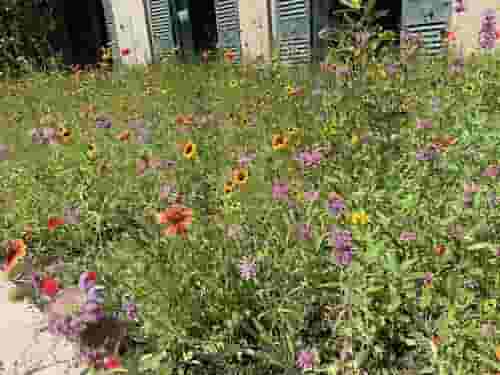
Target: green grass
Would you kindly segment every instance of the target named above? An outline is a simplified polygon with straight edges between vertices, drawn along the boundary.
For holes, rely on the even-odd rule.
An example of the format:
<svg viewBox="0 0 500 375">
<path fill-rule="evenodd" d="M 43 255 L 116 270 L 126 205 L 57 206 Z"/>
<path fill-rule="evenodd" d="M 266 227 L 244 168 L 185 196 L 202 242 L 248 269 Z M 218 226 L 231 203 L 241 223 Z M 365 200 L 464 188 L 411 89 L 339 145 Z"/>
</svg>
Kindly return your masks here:
<svg viewBox="0 0 500 375">
<path fill-rule="evenodd" d="M 123 294 L 133 294 L 141 319 L 130 335 L 136 340 L 122 360 L 131 374 L 174 374 L 174 365 L 194 352 L 217 352 L 226 357 L 221 366 L 203 364 L 203 373 L 229 373 L 231 368 L 245 374 L 283 374 L 296 367 L 297 352 L 315 349 L 321 358 L 314 371 L 348 374 L 349 363 L 373 374 L 397 374 L 401 368 L 414 368 L 418 374 L 477 374 L 500 369 L 494 352 L 500 335 L 482 336 L 480 327 L 487 319 L 499 323 L 499 310 L 484 303 L 496 299 L 500 283 L 496 247 L 500 246 L 498 206 L 488 206 L 487 192 L 498 192 L 497 178 L 480 176 L 487 166 L 498 162 L 500 69 L 493 57 L 466 67 L 462 76 L 450 77 L 444 60 L 404 68 L 398 78 L 366 79 L 356 64 L 353 78 L 344 83 L 332 73 L 320 73 L 322 95 L 312 95 L 314 80 L 293 80 L 283 68 L 275 67 L 264 78 L 251 71 L 246 79 L 238 67 L 219 64 L 196 66 L 169 64 L 113 73 L 108 79 L 83 74 L 77 86 L 73 77 L 60 73 L 32 75 L 20 83 L 4 81 L 0 89 L 0 143 L 10 145 L 10 157 L 1 163 L 1 236 L 5 239 L 21 238 L 26 224 L 34 227 L 27 254 L 62 258 L 66 264 L 64 271 L 55 275 L 64 285 L 73 286 L 82 270 L 97 270 L 99 283 L 106 286 L 110 309 L 117 307 Z M 151 216 L 173 204 L 174 194 L 160 200 L 160 187 L 170 184 L 183 195 L 183 205 L 194 210 L 186 238 L 162 236 L 165 226 L 154 223 Z M 352 264 L 339 266 L 328 240 L 332 224 L 351 232 L 354 246 Z M 69 144 L 33 145 L 29 130 L 40 126 L 70 128 Z M 223 190 L 242 153 L 257 153 L 248 168 L 248 183 L 228 194 Z M 140 145 L 133 129 L 128 142 L 116 139 L 132 119 L 143 119 L 152 132 L 152 145 Z M 415 153 L 445 135 L 457 139 L 437 160 L 418 161 Z M 75 203 L 81 210 L 81 223 L 47 230 L 48 218 L 62 216 L 64 208 Z M 145 153 L 160 159 L 177 161 L 175 166 L 137 176 L 136 163 Z M 295 157 L 299 152 L 319 146 L 327 148 L 318 167 L 302 169 Z M 255 257 L 257 268 L 255 281 L 243 281 L 237 268 L 243 256 Z M 333 216 L 327 209 L 328 195 L 334 191 L 345 198 L 345 220 Z M 278 181 L 289 183 L 288 201 L 273 199 L 272 184 Z M 464 184 L 473 181 L 480 185 L 469 209 L 464 206 Z M 197 145 L 197 158 L 185 159 L 178 145 L 189 141 Z M 193 114 L 193 123 L 186 132 L 179 131 L 175 119 L 180 114 Z M 239 362 L 235 353 L 246 347 L 259 348 L 251 360 Z M 96 129 L 95 115 L 103 114 L 113 121 L 110 129 Z M 289 136 L 287 147 L 276 151 L 272 146 L 273 135 Z M 310 223 L 312 239 L 300 239 L 296 228 Z M 286 85 L 305 88 L 305 96 L 288 97 Z M 358 212 L 368 215 L 367 224 L 354 224 L 347 219 Z M 303 192 L 319 191 L 319 200 L 310 202 L 301 199 Z M 417 118 L 433 120 L 431 129 L 416 129 Z M 432 272 L 431 287 L 416 288 L 417 282 Z M 402 231 L 416 232 L 416 241 L 400 241 Z M 462 227 L 463 237 L 448 234 L 454 224 Z M 354 361 L 340 360 L 351 344 Z M 443 341 L 433 353 L 431 342 L 434 334 Z M 91 142 L 96 146 L 95 161 L 86 154 Z M 241 228 L 239 237 L 229 237 L 228 228 Z M 432 111 L 431 98 L 440 98 L 439 108 Z M 323 317 L 330 316 L 336 323 L 318 318 L 320 305 Z M 440 257 L 434 249 L 440 244 L 446 249 Z M 94 113 L 86 114 L 83 106 L 94 105 Z M 478 288 L 467 287 L 472 279 Z"/>
</svg>

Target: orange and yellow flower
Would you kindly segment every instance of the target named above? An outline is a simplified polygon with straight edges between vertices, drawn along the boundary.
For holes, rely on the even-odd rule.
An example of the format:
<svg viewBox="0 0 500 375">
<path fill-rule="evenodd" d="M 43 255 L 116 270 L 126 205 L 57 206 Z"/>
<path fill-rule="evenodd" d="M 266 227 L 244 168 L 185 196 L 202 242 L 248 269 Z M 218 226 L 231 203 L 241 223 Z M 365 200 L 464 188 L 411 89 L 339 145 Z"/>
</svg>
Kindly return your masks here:
<svg viewBox="0 0 500 375">
<path fill-rule="evenodd" d="M 26 255 L 26 246 L 25 242 L 21 239 L 17 239 L 15 240 L 11 240 L 7 241 L 7 253 L 4 265 L 3 266 L 3 271 L 7 273 L 11 271 L 16 265 L 20 259 Z"/>
<path fill-rule="evenodd" d="M 188 143 L 184 144 L 183 151 L 183 156 L 188 159 L 194 159 L 196 156 L 196 152 L 197 148 L 196 144 L 195 144 L 191 142 L 186 142 Z"/>
<path fill-rule="evenodd" d="M 234 183 L 230 180 L 231 181 L 227 181 L 224 185 L 224 193 L 231 193 L 234 189 Z"/>
<path fill-rule="evenodd" d="M 232 180 L 234 184 L 238 185 L 242 185 L 247 183 L 248 179 L 248 170 L 244 168 L 238 168 L 234 170 L 233 171 L 232 176 Z"/>
</svg>

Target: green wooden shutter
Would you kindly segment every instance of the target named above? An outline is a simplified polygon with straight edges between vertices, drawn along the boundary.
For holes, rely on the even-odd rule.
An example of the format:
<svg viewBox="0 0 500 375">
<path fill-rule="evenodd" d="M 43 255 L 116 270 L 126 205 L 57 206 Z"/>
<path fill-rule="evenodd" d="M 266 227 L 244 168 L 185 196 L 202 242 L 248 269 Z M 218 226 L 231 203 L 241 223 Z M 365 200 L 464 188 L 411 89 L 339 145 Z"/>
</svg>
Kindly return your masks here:
<svg viewBox="0 0 500 375">
<path fill-rule="evenodd" d="M 441 33 L 448 29 L 449 18 L 451 14 L 451 0 L 403 0 L 402 9 L 402 24 L 403 28 L 412 33 L 421 33 L 423 36 L 425 51 L 429 54 L 436 54 L 442 52 Z"/>
<path fill-rule="evenodd" d="M 116 24 L 114 18 L 112 7 L 112 0 L 102 0 L 102 2 L 104 13 L 106 30 L 108 42 L 105 47 L 112 49 L 112 56 L 114 61 L 116 61 L 120 58 L 118 41 L 116 28 Z"/>
<path fill-rule="evenodd" d="M 174 45 L 172 29 L 172 22 L 169 5 L 169 0 L 151 0 L 151 24 L 153 45 L 160 47 L 160 57 L 166 54 L 174 48 Z"/>
<path fill-rule="evenodd" d="M 310 4 L 309 0 L 276 0 L 277 20 L 277 27 L 279 46 L 279 52 L 281 61 L 286 64 L 307 63 L 311 61 L 311 35 L 310 12 Z"/>
<path fill-rule="evenodd" d="M 215 7 L 217 27 L 218 37 L 218 42 L 219 46 L 225 49 L 230 49 L 236 53 L 235 63 L 239 63 L 241 59 L 240 25 L 238 0 L 215 0 Z"/>
</svg>

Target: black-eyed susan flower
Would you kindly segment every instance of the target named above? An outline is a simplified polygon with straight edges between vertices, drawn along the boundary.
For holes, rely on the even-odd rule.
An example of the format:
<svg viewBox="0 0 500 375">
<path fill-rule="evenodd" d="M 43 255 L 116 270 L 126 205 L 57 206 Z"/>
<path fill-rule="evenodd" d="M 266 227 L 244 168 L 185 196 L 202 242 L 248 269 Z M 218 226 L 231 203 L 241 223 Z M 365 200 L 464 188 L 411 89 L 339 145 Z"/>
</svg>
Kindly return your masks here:
<svg viewBox="0 0 500 375">
<path fill-rule="evenodd" d="M 281 135 L 277 134 L 279 135 L 273 135 L 272 140 L 272 146 L 273 150 L 278 150 L 285 149 L 288 145 L 288 137 Z"/>
<path fill-rule="evenodd" d="M 234 184 L 238 185 L 242 185 L 247 183 L 248 179 L 248 170 L 244 168 L 238 168 L 234 170 L 233 171 L 232 176 L 232 180 Z"/>
<path fill-rule="evenodd" d="M 234 189 L 235 185 L 234 185 L 233 181 L 226 181 L 224 185 L 224 193 L 230 193 L 234 191 Z"/>
<path fill-rule="evenodd" d="M 183 150 L 183 156 L 188 159 L 194 159 L 196 156 L 196 152 L 197 148 L 196 144 L 195 144 L 191 142 L 188 142 L 184 145 Z"/>
<path fill-rule="evenodd" d="M 71 140 L 71 134 L 72 134 L 70 129 L 62 126 L 57 129 L 57 136 L 60 143 L 64 144 L 68 144 Z"/>
</svg>

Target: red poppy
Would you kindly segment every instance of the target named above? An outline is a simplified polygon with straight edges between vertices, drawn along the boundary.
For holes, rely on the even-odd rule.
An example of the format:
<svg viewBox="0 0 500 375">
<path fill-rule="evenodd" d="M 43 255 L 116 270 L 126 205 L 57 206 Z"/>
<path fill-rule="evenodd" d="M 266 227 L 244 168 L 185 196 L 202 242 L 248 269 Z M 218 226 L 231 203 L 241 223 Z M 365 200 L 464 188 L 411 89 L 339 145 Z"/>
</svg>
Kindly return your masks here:
<svg viewBox="0 0 500 375">
<path fill-rule="evenodd" d="M 448 32 L 447 37 L 448 37 L 448 41 L 452 41 L 456 40 L 456 33 L 454 32 Z"/>
<path fill-rule="evenodd" d="M 158 225 L 159 224 L 169 224 L 166 229 L 162 230 L 162 235 L 168 236 L 177 235 L 181 235 L 185 237 L 187 231 L 186 229 L 188 225 L 192 223 L 193 210 L 182 206 L 177 204 L 175 204 L 165 210 L 156 215 Z"/>
<path fill-rule="evenodd" d="M 48 230 L 51 231 L 55 230 L 57 227 L 64 224 L 64 218 L 60 217 L 50 217 L 48 220 Z"/>
<path fill-rule="evenodd" d="M 50 297 L 54 297 L 57 293 L 59 290 L 59 285 L 58 281 L 53 278 L 47 277 L 46 277 L 41 281 L 40 286 L 40 287 L 42 294 L 43 294 Z"/>
<path fill-rule="evenodd" d="M 104 357 L 104 365 L 105 369 L 113 369 L 120 368 L 121 366 L 119 359 L 114 356 Z"/>
<path fill-rule="evenodd" d="M 120 52 L 122 57 L 128 56 L 130 53 L 131 52 L 129 48 L 122 48 Z"/>
<path fill-rule="evenodd" d="M 5 263 L 3 266 L 3 271 L 8 273 L 12 270 L 17 263 L 20 258 L 26 255 L 26 247 L 25 242 L 21 239 L 17 239 L 15 240 L 9 240 L 7 243 L 7 254 Z"/>
</svg>

